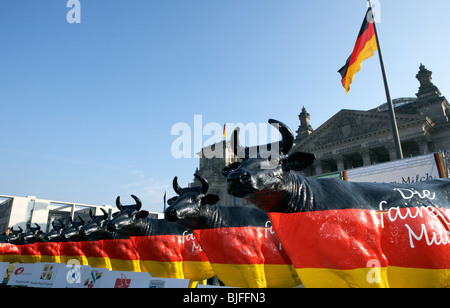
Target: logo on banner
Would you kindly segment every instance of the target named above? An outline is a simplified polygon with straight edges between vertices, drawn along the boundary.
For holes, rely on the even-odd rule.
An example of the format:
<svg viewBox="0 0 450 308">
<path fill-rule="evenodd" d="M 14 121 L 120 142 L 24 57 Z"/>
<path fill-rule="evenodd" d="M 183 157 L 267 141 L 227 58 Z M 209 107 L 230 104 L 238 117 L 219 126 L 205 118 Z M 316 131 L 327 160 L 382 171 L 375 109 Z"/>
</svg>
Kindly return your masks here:
<svg viewBox="0 0 450 308">
<path fill-rule="evenodd" d="M 14 273 L 16 275 L 21 275 L 24 271 L 24 267 L 20 267 L 16 269 Z"/>
<path fill-rule="evenodd" d="M 116 279 L 115 283 L 114 288 L 129 288 L 129 287 L 131 283 L 131 279 L 127 279 L 127 277 L 123 274 L 121 274 L 121 277 Z"/>
<path fill-rule="evenodd" d="M 103 273 L 104 272 L 95 271 L 97 270 L 92 270 L 90 274 L 89 278 L 84 281 L 84 286 L 86 286 L 89 288 L 93 288 L 96 282 L 102 277 Z"/>
<path fill-rule="evenodd" d="M 40 280 L 49 280 L 51 279 L 53 274 L 54 266 L 50 264 L 45 264 L 41 275 Z"/>
</svg>

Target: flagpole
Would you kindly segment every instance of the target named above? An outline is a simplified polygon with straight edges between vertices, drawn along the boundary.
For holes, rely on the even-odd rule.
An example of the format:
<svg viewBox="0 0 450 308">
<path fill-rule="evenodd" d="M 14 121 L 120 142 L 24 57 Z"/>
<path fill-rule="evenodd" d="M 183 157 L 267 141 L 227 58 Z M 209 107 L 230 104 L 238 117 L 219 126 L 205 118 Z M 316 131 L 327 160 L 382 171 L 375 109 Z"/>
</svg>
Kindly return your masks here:
<svg viewBox="0 0 450 308">
<path fill-rule="evenodd" d="M 391 98 L 389 86 L 385 70 L 383 57 L 376 27 L 376 23 L 373 14 L 372 10 L 372 17 L 377 46 L 378 48 L 379 57 L 383 78 L 386 95 L 389 112 L 390 114 L 392 130 L 396 152 L 397 158 L 398 160 L 403 159 L 403 154 L 399 135 L 397 123 L 393 104 Z M 371 0 L 368 0 L 370 8 L 372 8 Z"/>
</svg>

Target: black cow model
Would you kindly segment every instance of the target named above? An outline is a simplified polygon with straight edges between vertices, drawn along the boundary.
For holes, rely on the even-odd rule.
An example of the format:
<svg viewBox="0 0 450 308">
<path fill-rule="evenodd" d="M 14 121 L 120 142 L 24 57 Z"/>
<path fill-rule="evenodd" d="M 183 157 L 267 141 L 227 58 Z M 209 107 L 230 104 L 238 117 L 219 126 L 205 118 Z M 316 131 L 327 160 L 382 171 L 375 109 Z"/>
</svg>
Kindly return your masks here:
<svg viewBox="0 0 450 308">
<path fill-rule="evenodd" d="M 136 196 L 132 195 L 133 199 L 136 201 L 135 205 L 125 206 L 121 204 L 119 196 L 115 202 L 120 212 L 107 223 L 109 230 L 123 232 L 129 236 L 138 252 L 145 267 L 153 276 L 169 278 L 190 279 L 191 281 L 190 286 L 194 286 L 196 282 L 211 278 L 215 275 L 207 257 L 196 240 L 189 241 L 188 238 L 192 236 L 192 231 L 179 224 L 169 222 L 163 219 L 153 219 L 148 217 L 149 213 L 143 210 L 141 212 L 142 203 Z"/>
<path fill-rule="evenodd" d="M 450 179 L 444 179 L 410 184 L 354 183 L 331 179 L 313 179 L 300 176 L 292 171 L 301 171 L 315 161 L 315 155 L 306 153 L 295 153 L 287 155 L 292 147 L 294 138 L 290 128 L 278 121 L 269 119 L 269 123 L 277 127 L 282 135 L 279 154 L 264 158 L 259 154 L 250 158 L 248 149 L 238 143 L 238 130 L 234 131 L 232 138 L 235 155 L 241 154 L 242 161 L 224 168 L 229 193 L 247 200 L 267 211 L 277 234 L 290 257 L 301 279 L 305 286 L 316 286 L 411 287 L 415 286 L 430 287 L 450 287 Z"/>
<path fill-rule="evenodd" d="M 86 256 L 82 250 L 78 240 L 80 240 L 79 230 L 85 223 L 83 219 L 78 215 L 78 221 L 74 221 L 70 218 L 71 225 L 62 230 L 59 237 L 63 240 L 60 244 L 61 263 L 67 263 L 71 260 L 75 260 L 79 265 L 88 265 L 88 262 Z"/>
<path fill-rule="evenodd" d="M 165 216 L 167 220 L 180 223 L 188 228 L 193 229 L 194 233 L 202 248 L 206 253 L 219 279 L 228 286 L 237 287 L 296 287 L 300 282 L 289 258 L 282 249 L 278 239 L 271 229 L 269 218 L 265 212 L 257 208 L 233 206 L 223 206 L 216 204 L 219 200 L 218 195 L 207 194 L 209 186 L 205 179 L 195 174 L 194 176 L 202 183 L 202 187 L 195 187 L 181 188 L 178 184 L 176 176 L 173 181 L 173 187 L 178 196 L 167 201 L 170 207 L 166 209 Z"/>
<path fill-rule="evenodd" d="M 139 272 L 143 271 L 140 260 L 140 257 L 129 236 L 123 233 L 109 230 L 106 223 L 109 221 L 109 215 L 103 210 L 103 215 L 95 216 L 90 213 L 92 220 L 84 225 L 80 230 L 80 234 L 83 239 L 90 241 L 90 243 L 84 243 L 90 247 L 84 247 L 87 249 L 97 248 L 97 252 L 91 256 L 96 256 L 97 260 L 92 260 L 95 262 L 102 262 L 101 267 L 107 268 L 110 266 L 113 270 Z"/>
<path fill-rule="evenodd" d="M 110 270 L 112 269 L 111 262 L 109 257 L 103 246 L 102 242 L 92 237 L 87 236 L 85 231 L 90 229 L 84 227 L 101 224 L 109 217 L 108 213 L 102 208 L 99 209 L 103 212 L 103 215 L 97 216 L 93 215 L 92 208 L 89 212 L 91 222 L 86 223 L 78 229 L 79 237 L 78 243 L 86 257 L 89 265 L 95 268 L 106 268 Z"/>
<path fill-rule="evenodd" d="M 34 243 L 43 239 L 41 228 L 37 223 L 36 227 L 32 227 L 30 223 L 27 226 L 27 232 L 21 232 L 10 238 L 10 243 L 15 244 L 19 251 L 21 256 L 19 263 L 35 263 L 41 261 L 41 255 Z"/>
</svg>

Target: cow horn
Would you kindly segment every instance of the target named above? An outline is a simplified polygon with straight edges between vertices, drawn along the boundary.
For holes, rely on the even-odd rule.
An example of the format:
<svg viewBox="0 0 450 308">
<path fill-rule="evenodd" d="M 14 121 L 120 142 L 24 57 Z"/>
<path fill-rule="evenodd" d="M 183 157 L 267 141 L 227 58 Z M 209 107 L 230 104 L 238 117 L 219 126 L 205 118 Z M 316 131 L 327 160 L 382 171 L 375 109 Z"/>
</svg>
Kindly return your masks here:
<svg viewBox="0 0 450 308">
<path fill-rule="evenodd" d="M 108 217 L 108 214 L 104 208 L 100 208 L 101 212 L 102 211 L 104 215 L 104 219 L 105 221 Z"/>
<path fill-rule="evenodd" d="M 206 194 L 209 188 L 209 185 L 206 179 L 205 179 L 199 175 L 198 174 L 194 174 L 195 177 L 201 182 L 202 186 L 202 194 Z"/>
<path fill-rule="evenodd" d="M 179 185 L 177 181 L 178 179 L 176 175 L 173 180 L 173 181 L 172 185 L 175 192 L 179 195 L 181 195 L 182 188 Z"/>
<path fill-rule="evenodd" d="M 288 126 L 279 121 L 273 119 L 269 119 L 268 123 L 278 129 L 282 136 L 282 138 L 280 144 L 280 149 L 281 153 L 286 154 L 290 151 L 293 145 L 294 141 L 294 137 L 292 132 Z"/>
<path fill-rule="evenodd" d="M 240 128 L 238 127 L 236 127 L 232 134 L 230 142 L 231 142 L 231 147 L 232 145 L 234 155 L 240 158 L 244 158 L 246 157 L 241 155 L 246 155 L 246 149 L 240 144 L 239 140 L 239 136 Z"/>
<path fill-rule="evenodd" d="M 117 208 L 121 211 L 122 209 L 122 205 L 120 201 L 120 196 L 118 196 L 116 200 L 116 204 Z"/>
<path fill-rule="evenodd" d="M 131 197 L 135 200 L 136 204 L 136 210 L 139 211 L 142 207 L 142 203 L 140 199 L 136 196 L 135 195 L 131 195 Z"/>
</svg>

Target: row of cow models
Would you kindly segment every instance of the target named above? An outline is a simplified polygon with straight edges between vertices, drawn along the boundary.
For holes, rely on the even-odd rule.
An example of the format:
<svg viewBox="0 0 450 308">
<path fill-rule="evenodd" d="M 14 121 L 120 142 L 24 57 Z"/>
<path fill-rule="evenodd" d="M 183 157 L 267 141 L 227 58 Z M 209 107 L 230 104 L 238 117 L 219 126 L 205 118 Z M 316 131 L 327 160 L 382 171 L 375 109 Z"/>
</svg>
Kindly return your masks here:
<svg viewBox="0 0 450 308">
<path fill-rule="evenodd" d="M 234 154 L 242 159 L 225 167 L 221 173 L 226 177 L 228 193 L 253 203 L 256 208 L 218 205 L 219 197 L 208 193 L 208 181 L 195 174 L 202 185 L 197 187 L 180 188 L 176 176 L 172 184 L 177 196 L 168 201 L 169 205 L 165 212 L 165 220 L 151 220 L 146 211 L 141 211 L 141 202 L 134 196 L 136 205 L 122 206 L 119 197 L 116 203 L 121 213 L 107 221 L 106 217 L 95 217 L 91 223 L 80 228 L 82 235 L 108 234 L 109 239 L 100 239 L 106 252 L 107 241 L 126 241 L 130 249 L 134 248 L 140 256 L 140 265 L 150 272 L 160 270 L 155 276 L 168 277 L 177 273 L 192 280 L 200 280 L 215 275 L 228 286 L 247 287 L 293 287 L 301 283 L 306 287 L 450 287 L 450 179 L 440 179 L 410 184 L 386 183 L 354 183 L 330 179 L 314 179 L 301 176 L 296 173 L 312 165 L 315 160 L 314 154 L 298 152 L 289 154 L 294 142 L 293 132 L 281 121 L 269 120 L 281 133 L 278 155 L 262 156 L 259 146 L 255 154 L 239 143 L 239 128 L 233 132 L 231 142 Z M 97 231 L 92 233 L 86 231 L 89 225 L 96 225 Z M 108 255 L 112 264 L 115 257 L 113 253 Z M 271 143 L 263 148 L 270 149 Z"/>
</svg>

